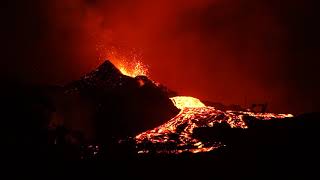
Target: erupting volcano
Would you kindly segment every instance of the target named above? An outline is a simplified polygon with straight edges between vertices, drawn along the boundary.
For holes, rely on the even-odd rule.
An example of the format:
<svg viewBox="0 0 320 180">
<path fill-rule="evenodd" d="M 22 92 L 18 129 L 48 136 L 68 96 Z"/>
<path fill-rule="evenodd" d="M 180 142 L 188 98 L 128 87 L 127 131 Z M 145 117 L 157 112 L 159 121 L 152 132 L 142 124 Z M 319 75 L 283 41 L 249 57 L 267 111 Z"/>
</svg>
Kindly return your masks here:
<svg viewBox="0 0 320 180">
<path fill-rule="evenodd" d="M 184 152 L 190 152 L 194 153 L 211 151 L 220 147 L 225 146 L 224 142 L 216 141 L 208 142 L 204 142 L 194 137 L 194 129 L 206 127 L 210 128 L 222 123 L 227 123 L 230 128 L 239 128 L 244 129 L 248 128 L 246 122 L 246 118 L 251 117 L 260 120 L 281 119 L 294 117 L 290 114 L 259 113 L 247 111 L 241 111 L 227 110 L 225 111 L 214 108 L 216 107 L 207 106 L 198 99 L 194 97 L 181 96 L 170 97 L 171 102 L 180 110 L 180 113 L 162 125 L 150 130 L 148 130 L 135 136 L 135 140 L 138 148 L 138 153 L 169 153 L 178 154 Z M 119 71 L 125 75 L 133 77 L 140 75 L 146 75 L 147 70 L 145 66 L 140 63 L 142 62 L 136 62 L 138 63 L 128 66 L 123 66 L 123 64 L 118 64 Z M 160 87 L 161 85 L 152 81 L 156 87 Z"/>
<path fill-rule="evenodd" d="M 44 177 L 55 176 L 60 178 L 69 177 L 76 179 L 90 175 L 91 179 L 147 179 L 160 178 L 164 180 L 211 179 L 260 179 L 264 177 L 271 179 L 294 177 L 320 179 L 317 166 L 320 158 L 320 88 L 319 53 L 320 29 L 317 23 L 320 17 L 319 0 L 173 0 L 4 0 L 1 7 L 1 45 L 1 114 L 1 160 L 3 173 L 8 172 L 8 178 L 17 175 Z"/>
</svg>

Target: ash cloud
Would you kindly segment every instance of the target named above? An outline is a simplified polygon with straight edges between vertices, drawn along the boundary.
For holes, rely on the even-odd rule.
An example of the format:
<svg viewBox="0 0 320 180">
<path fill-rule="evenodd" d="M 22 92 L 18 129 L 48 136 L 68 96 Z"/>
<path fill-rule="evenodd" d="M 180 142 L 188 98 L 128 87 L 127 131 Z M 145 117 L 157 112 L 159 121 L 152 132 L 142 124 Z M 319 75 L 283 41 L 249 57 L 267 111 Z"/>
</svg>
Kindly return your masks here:
<svg viewBox="0 0 320 180">
<path fill-rule="evenodd" d="M 178 0 L 174 1 L 166 0 L 126 0 L 112 1 L 92 0 L 44 1 L 35 0 L 24 4 L 12 1 L 4 13 L 8 19 L 9 25 L 17 26 L 8 28 L 10 49 L 7 57 L 15 60 L 11 62 L 5 62 L 3 67 L 11 70 L 6 74 L 38 82 L 65 83 L 88 72 L 101 63 L 97 49 L 97 44 L 102 45 L 107 48 L 112 45 L 140 49 L 143 54 L 143 62 L 149 66 L 152 78 L 183 94 L 228 104 L 240 104 L 245 107 L 253 103 L 269 103 L 270 111 L 299 113 L 305 111 L 314 111 L 319 110 L 319 74 L 316 67 L 320 65 L 315 59 L 319 58 L 318 50 L 319 30 L 315 24 L 320 14 L 316 11 L 317 1 L 291 1 L 217 0 L 192 0 L 188 1 Z M 12 42 L 12 36 L 16 37 Z"/>
</svg>

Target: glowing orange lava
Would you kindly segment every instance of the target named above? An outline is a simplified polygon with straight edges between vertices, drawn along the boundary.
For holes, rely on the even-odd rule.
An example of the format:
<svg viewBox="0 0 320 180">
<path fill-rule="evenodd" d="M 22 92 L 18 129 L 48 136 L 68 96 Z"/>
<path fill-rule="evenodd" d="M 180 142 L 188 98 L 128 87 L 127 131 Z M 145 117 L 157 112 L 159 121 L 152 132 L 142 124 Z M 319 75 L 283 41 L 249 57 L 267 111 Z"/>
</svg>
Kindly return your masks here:
<svg viewBox="0 0 320 180">
<path fill-rule="evenodd" d="M 171 98 L 170 98 L 174 104 L 178 109 L 190 108 L 205 107 L 205 106 L 199 99 L 191 97 L 185 96 L 179 96 Z"/>
<path fill-rule="evenodd" d="M 123 63 L 118 63 L 116 64 L 117 68 L 121 71 L 122 74 L 132 77 L 141 76 L 147 76 L 148 72 L 148 70 L 146 66 L 144 65 L 139 61 L 138 61 L 131 64 L 126 63 L 128 64 L 127 65 Z"/>
<path fill-rule="evenodd" d="M 129 49 L 117 47 L 111 46 L 113 47 L 106 48 L 102 46 L 96 49 L 100 52 L 100 59 L 104 60 L 107 59 L 111 61 L 121 72 L 123 74 L 131 77 L 142 76 L 148 76 L 148 67 L 142 63 L 142 56 L 140 52 L 134 49 Z"/>
<path fill-rule="evenodd" d="M 140 147 L 139 153 L 150 153 L 150 149 L 145 146 L 151 143 L 155 147 L 151 148 L 157 153 L 171 153 L 178 154 L 184 152 L 190 152 L 195 153 L 204 152 L 208 152 L 226 145 L 221 142 L 203 142 L 193 137 L 193 132 L 195 128 L 202 127 L 212 127 L 218 123 L 227 122 L 231 128 L 240 128 L 244 129 L 248 128 L 243 118 L 247 116 L 251 116 L 261 120 L 268 120 L 274 118 L 279 118 L 294 117 L 290 114 L 259 113 L 236 111 L 223 111 L 215 109 L 214 107 L 206 106 L 198 99 L 191 97 L 180 97 L 172 97 L 171 99 L 177 108 L 181 109 L 180 113 L 166 123 L 160 126 L 142 133 L 135 137 L 137 143 Z"/>
</svg>

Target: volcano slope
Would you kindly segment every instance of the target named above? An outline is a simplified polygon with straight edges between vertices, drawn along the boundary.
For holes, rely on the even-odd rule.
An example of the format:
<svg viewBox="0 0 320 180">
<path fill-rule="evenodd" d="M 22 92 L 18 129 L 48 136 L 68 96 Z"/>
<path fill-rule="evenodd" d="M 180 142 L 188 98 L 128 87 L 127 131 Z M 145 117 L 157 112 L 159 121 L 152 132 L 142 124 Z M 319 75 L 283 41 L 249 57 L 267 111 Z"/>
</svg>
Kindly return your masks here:
<svg viewBox="0 0 320 180">
<path fill-rule="evenodd" d="M 176 115 L 179 111 L 170 100 L 166 90 L 163 86 L 158 86 L 152 81 L 145 76 L 130 77 L 122 74 L 110 61 L 106 61 L 95 70 L 84 76 L 79 80 L 72 82 L 64 87 L 64 91 L 70 99 L 76 99 L 72 106 L 68 106 L 73 109 L 69 112 L 81 113 L 76 109 L 82 105 L 90 105 L 91 117 L 87 121 L 92 122 L 91 127 L 93 128 L 95 140 L 104 141 L 107 137 L 122 138 L 131 136 L 162 124 Z M 73 121 L 71 126 L 78 123 Z"/>
</svg>

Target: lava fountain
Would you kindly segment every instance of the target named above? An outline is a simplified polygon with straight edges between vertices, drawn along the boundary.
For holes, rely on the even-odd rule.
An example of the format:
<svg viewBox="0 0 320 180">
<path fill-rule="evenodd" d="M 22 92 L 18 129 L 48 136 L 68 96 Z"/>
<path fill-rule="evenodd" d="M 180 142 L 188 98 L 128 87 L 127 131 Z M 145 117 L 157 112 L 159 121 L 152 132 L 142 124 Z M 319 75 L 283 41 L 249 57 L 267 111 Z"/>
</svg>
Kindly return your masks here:
<svg viewBox="0 0 320 180">
<path fill-rule="evenodd" d="M 120 71 L 123 75 L 129 76 L 134 78 L 137 76 L 149 76 L 149 74 L 148 67 L 144 64 L 142 63 L 141 58 L 142 60 L 142 55 L 137 51 L 133 49 L 129 50 L 117 47 L 111 47 L 107 49 L 106 49 L 102 47 L 102 50 L 98 50 L 100 51 L 100 58 L 103 59 L 109 59 Z M 101 54 L 101 52 L 105 52 L 105 54 Z"/>
<path fill-rule="evenodd" d="M 141 76 L 146 76 L 148 75 L 148 71 L 147 67 L 143 65 L 140 61 L 138 61 L 130 64 L 126 63 L 118 63 L 118 65 L 115 65 L 118 67 L 122 74 L 132 77 Z"/>
</svg>

